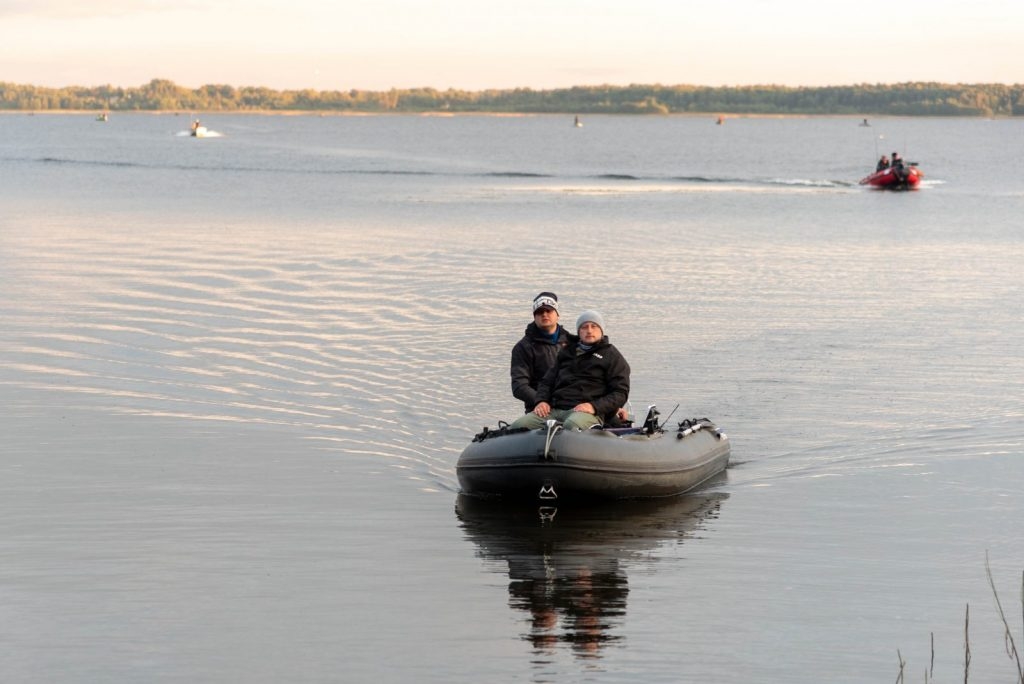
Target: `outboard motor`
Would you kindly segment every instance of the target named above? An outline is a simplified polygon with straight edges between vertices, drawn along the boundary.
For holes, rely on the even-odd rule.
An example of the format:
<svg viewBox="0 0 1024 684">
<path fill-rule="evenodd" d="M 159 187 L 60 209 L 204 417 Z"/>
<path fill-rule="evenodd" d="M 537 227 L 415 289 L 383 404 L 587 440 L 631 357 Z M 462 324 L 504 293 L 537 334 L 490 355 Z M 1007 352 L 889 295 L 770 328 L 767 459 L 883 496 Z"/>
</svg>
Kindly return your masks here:
<svg viewBox="0 0 1024 684">
<path fill-rule="evenodd" d="M 643 426 L 643 433 L 649 435 L 653 434 L 655 432 L 660 430 L 657 419 L 660 414 L 655 405 L 650 405 Z"/>
</svg>

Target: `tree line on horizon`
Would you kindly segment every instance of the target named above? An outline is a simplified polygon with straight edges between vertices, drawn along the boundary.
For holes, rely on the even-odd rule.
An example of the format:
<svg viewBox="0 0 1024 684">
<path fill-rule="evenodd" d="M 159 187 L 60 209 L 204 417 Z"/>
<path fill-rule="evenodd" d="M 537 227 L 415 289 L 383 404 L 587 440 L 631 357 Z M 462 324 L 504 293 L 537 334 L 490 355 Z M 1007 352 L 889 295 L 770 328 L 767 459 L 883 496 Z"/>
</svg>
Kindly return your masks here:
<svg viewBox="0 0 1024 684">
<path fill-rule="evenodd" d="M 929 82 L 813 87 L 797 87 L 770 85 L 723 87 L 680 85 L 579 86 L 546 90 L 523 88 L 474 91 L 421 88 L 380 91 L 354 90 L 341 91 L 293 90 L 278 91 L 263 87 L 236 87 L 228 85 L 205 85 L 191 90 L 164 79 L 155 79 L 140 87 L 128 88 L 110 86 L 50 88 L 0 82 L 0 110 L 55 111 L 89 110 L 104 111 L 275 111 L 389 113 L 476 113 L 672 114 L 681 113 L 756 114 L 951 116 L 1003 117 L 1024 116 L 1024 84 L 948 84 Z"/>
</svg>

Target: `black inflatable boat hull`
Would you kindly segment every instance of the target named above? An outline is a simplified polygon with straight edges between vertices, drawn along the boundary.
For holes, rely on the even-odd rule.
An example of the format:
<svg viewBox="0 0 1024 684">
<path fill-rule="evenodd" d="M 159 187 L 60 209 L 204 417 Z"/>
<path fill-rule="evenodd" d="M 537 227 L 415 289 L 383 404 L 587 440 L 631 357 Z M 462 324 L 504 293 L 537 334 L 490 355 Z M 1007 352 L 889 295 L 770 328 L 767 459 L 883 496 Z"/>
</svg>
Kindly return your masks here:
<svg viewBox="0 0 1024 684">
<path fill-rule="evenodd" d="M 621 433 L 611 430 L 594 429 L 583 432 L 559 430 L 550 437 L 547 429 L 505 434 L 477 439 L 462 451 L 457 466 L 457 474 L 463 493 L 475 496 L 514 499 L 555 500 L 586 498 L 612 499 L 673 496 L 692 490 L 724 470 L 730 455 L 729 438 L 709 424 L 705 429 L 658 432 L 649 435 L 639 431 Z"/>
</svg>

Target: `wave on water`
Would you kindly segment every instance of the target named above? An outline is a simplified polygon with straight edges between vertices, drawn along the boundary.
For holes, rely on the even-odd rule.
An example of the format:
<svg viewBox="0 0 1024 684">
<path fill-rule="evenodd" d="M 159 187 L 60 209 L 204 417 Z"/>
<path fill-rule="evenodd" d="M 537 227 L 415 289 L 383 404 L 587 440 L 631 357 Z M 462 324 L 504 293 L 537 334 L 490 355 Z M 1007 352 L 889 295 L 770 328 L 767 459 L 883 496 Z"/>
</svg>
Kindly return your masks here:
<svg viewBox="0 0 1024 684">
<path fill-rule="evenodd" d="M 727 177 L 689 176 L 678 176 L 671 179 L 682 183 L 715 185 L 713 184 L 795 187 L 820 188 L 853 187 L 857 185 L 856 181 L 820 179 L 787 178 Z"/>
<path fill-rule="evenodd" d="M 491 177 L 506 178 L 546 178 L 553 177 L 549 174 L 530 172 L 489 172 L 480 175 Z"/>
<path fill-rule="evenodd" d="M 731 464 L 730 482 L 734 485 L 767 486 L 778 480 L 847 477 L 866 474 L 872 471 L 891 469 L 905 470 L 910 476 L 931 474 L 941 462 L 972 462 L 989 457 L 1012 456 L 1019 453 L 1024 442 L 1024 433 L 1019 416 L 984 416 L 974 420 L 941 425 L 922 425 L 875 429 L 857 439 L 826 443 L 796 452 L 783 453 Z"/>
<path fill-rule="evenodd" d="M 62 250 L 38 252 L 32 244 L 24 248 L 25 262 L 40 263 L 34 291 L 60 293 L 60 303 L 44 306 L 11 303 L 19 332 L 9 335 L 0 387 L 15 387 L 26 404 L 64 403 L 116 417 L 139 417 L 179 423 L 183 433 L 217 431 L 216 424 L 292 434 L 311 448 L 413 481 L 423 491 L 457 492 L 454 457 L 471 435 L 466 404 L 450 387 L 479 386 L 480 365 L 466 362 L 462 348 L 448 352 L 444 340 L 454 313 L 438 307 L 436 273 L 419 268 L 428 255 L 414 257 L 315 258 L 302 251 L 282 254 L 279 246 L 238 246 L 214 242 L 190 246 L 152 236 L 126 241 L 99 236 Z M 437 255 L 443 274 L 463 269 L 468 282 L 489 261 L 457 255 Z M 73 296 L 63 290 L 67 277 L 78 283 Z M 493 279 L 506 266 L 492 263 Z M 47 322 L 57 309 L 59 323 Z M 504 389 L 500 373 L 493 382 Z"/>
<path fill-rule="evenodd" d="M 294 168 L 236 165 L 220 165 L 214 166 L 197 164 L 153 163 L 119 160 L 90 160 L 47 156 L 36 159 L 19 159 L 14 161 L 105 167 L 153 169 L 160 170 L 259 173 L 276 173 L 318 175 L 403 176 L 496 179 L 550 179 L 576 183 L 611 182 L 626 190 L 632 184 L 657 184 L 664 188 L 695 186 L 743 189 L 771 188 L 826 189 L 858 187 L 857 181 L 805 178 L 719 177 L 702 175 L 667 176 L 608 172 L 582 175 L 549 173 L 523 170 L 499 171 L 457 171 L 438 169 L 383 168 Z M 930 181 L 935 185 L 943 181 Z"/>
</svg>

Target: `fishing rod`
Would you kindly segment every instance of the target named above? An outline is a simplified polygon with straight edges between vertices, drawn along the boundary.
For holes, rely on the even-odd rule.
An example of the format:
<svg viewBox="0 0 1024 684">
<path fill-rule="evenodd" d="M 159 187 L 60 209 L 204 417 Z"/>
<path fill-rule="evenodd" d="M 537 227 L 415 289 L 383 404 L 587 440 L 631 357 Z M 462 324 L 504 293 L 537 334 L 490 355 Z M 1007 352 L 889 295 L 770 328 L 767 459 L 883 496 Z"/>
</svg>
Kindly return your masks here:
<svg viewBox="0 0 1024 684">
<path fill-rule="evenodd" d="M 676 405 L 670 413 L 665 419 L 665 421 L 661 424 L 663 425 L 667 424 L 669 419 L 673 416 L 676 411 L 679 407 L 681 405 L 677 403 Z"/>
</svg>

